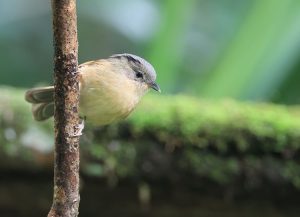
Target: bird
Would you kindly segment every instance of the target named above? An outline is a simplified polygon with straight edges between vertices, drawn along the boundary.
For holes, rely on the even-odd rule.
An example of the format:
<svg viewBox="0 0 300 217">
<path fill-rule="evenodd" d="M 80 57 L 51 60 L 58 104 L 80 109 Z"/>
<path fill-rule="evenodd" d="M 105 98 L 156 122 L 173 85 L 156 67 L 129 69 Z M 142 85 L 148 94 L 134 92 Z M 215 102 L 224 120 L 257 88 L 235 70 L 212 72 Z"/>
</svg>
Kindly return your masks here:
<svg viewBox="0 0 300 217">
<path fill-rule="evenodd" d="M 86 62 L 78 66 L 79 80 L 79 115 L 81 119 L 93 125 L 100 126 L 107 125 L 125 119 L 136 107 L 142 98 L 151 88 L 161 93 L 160 86 L 156 83 L 156 72 L 153 66 L 143 58 L 132 54 L 124 53 L 113 55 L 106 59 L 100 59 Z M 25 94 L 25 100 L 32 104 L 32 112 L 33 116 L 36 121 L 43 121 L 48 119 L 54 115 L 54 86 L 38 87 L 27 90 Z"/>
</svg>

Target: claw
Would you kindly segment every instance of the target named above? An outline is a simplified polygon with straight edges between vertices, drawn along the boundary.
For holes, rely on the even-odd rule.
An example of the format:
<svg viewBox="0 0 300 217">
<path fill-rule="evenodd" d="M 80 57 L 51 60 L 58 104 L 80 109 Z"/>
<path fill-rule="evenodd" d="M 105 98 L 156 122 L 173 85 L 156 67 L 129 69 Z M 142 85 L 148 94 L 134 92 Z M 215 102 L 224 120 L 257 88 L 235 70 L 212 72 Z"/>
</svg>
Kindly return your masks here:
<svg viewBox="0 0 300 217">
<path fill-rule="evenodd" d="M 74 135 L 71 136 L 74 137 L 80 137 L 82 134 L 82 132 L 84 128 L 84 119 L 81 119 L 80 117 L 80 121 L 78 126 Z"/>
</svg>

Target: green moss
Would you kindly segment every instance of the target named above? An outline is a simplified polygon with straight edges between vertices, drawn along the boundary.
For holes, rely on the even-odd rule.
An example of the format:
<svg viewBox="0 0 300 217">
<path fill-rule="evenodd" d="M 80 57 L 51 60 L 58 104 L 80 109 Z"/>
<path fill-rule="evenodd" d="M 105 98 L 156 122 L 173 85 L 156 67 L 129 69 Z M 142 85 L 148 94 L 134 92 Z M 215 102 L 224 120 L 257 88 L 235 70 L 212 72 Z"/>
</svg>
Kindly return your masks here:
<svg viewBox="0 0 300 217">
<path fill-rule="evenodd" d="M 148 94 L 142 101 L 134 113 L 126 120 L 120 123 L 94 129 L 87 125 L 81 141 L 82 153 L 82 171 L 90 175 L 105 176 L 114 184 L 118 178 L 158 179 L 162 178 L 177 179 L 191 176 L 195 178 L 205 179 L 220 185 L 235 185 L 237 180 L 245 180 L 238 184 L 242 186 L 252 183 L 266 183 L 260 180 L 268 180 L 274 182 L 281 179 L 280 183 L 291 184 L 300 189 L 299 168 L 300 125 L 300 108 L 263 103 L 236 102 L 232 100 L 216 101 L 210 101 L 182 95 L 170 96 L 155 94 Z M 0 154 L 6 162 L 15 162 L 17 156 L 22 167 L 28 161 L 33 166 L 40 164 L 36 159 L 37 153 L 49 153 L 53 147 L 53 132 L 52 120 L 44 123 L 33 122 L 29 104 L 24 101 L 24 90 L 2 87 L 0 99 Z"/>
<path fill-rule="evenodd" d="M 288 146 L 298 149 L 300 143 L 291 141 L 299 141 L 300 137 L 300 117 L 293 114 L 288 107 L 280 105 L 247 103 L 241 103 L 229 100 L 215 102 L 211 102 L 185 96 L 171 96 L 149 95 L 143 101 L 134 114 L 130 117 L 128 121 L 132 126 L 133 132 L 138 133 L 144 132 L 146 130 L 165 135 L 174 135 L 179 136 L 183 144 L 192 144 L 205 147 L 209 142 L 213 142 L 221 150 L 225 150 L 228 142 L 234 142 L 237 149 L 243 152 L 250 147 L 254 138 L 259 144 L 259 149 L 275 151 L 279 152 Z M 167 136 L 164 140 L 169 140 Z M 300 109 L 295 107 L 293 110 Z"/>
</svg>

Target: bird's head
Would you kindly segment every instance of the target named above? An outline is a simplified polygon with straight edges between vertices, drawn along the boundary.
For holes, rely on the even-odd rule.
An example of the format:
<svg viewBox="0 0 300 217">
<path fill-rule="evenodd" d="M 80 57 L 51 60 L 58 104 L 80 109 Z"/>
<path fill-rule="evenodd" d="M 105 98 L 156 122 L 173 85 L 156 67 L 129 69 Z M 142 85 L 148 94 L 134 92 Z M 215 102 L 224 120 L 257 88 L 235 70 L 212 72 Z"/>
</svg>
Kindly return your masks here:
<svg viewBox="0 0 300 217">
<path fill-rule="evenodd" d="M 116 54 L 110 57 L 111 58 L 122 62 L 122 66 L 124 64 L 128 70 L 124 70 L 124 71 L 129 79 L 134 80 L 143 85 L 145 85 L 149 88 L 151 88 L 159 92 L 161 92 L 159 85 L 156 82 L 156 73 L 152 65 L 141 57 L 132 54 L 128 54 L 124 53 L 126 54 Z"/>
</svg>

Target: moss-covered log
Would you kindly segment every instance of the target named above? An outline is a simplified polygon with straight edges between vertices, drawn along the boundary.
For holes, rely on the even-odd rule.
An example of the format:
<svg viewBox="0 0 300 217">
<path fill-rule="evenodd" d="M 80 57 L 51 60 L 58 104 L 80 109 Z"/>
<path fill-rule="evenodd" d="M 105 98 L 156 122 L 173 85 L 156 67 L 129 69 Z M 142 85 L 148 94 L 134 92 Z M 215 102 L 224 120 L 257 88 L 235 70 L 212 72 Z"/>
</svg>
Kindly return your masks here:
<svg viewBox="0 0 300 217">
<path fill-rule="evenodd" d="M 299 162 L 300 134 L 300 107 L 290 107 L 281 105 L 246 103 L 237 102 L 229 100 L 219 101 L 207 101 L 185 96 L 148 95 L 132 115 L 125 122 L 95 129 L 91 127 L 86 127 L 82 141 L 82 172 L 89 175 L 108 177 L 109 183 L 114 184 L 120 179 L 155 181 L 171 183 L 179 182 L 196 187 L 201 187 L 203 183 L 212 183 L 233 190 L 237 188 L 250 189 L 267 186 L 293 186 L 300 189 L 300 166 Z M 51 165 L 52 147 L 51 122 L 39 123 L 33 121 L 30 112 L 30 107 L 23 99 L 24 90 L 1 87 L 0 114 L 1 167 L 19 168 L 44 169 Z"/>
</svg>

